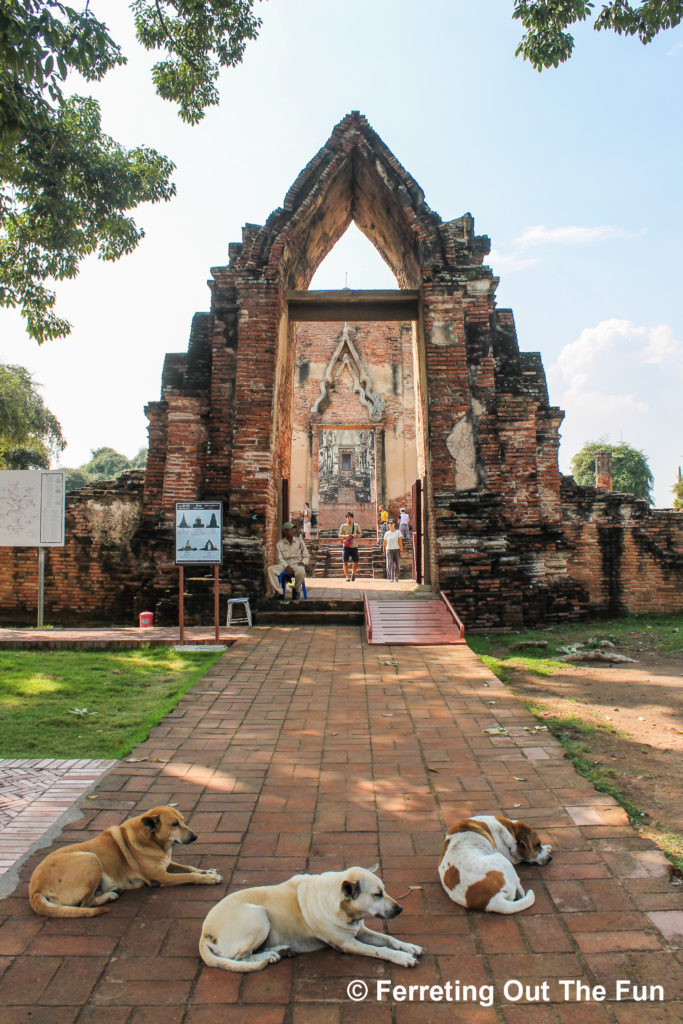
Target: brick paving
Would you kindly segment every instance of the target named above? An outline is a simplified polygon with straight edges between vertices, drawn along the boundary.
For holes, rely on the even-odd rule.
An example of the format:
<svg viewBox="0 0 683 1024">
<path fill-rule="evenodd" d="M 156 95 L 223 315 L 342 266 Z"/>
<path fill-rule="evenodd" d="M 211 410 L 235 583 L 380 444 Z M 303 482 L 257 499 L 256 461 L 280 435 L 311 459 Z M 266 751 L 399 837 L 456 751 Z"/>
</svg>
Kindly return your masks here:
<svg viewBox="0 0 683 1024">
<path fill-rule="evenodd" d="M 110 760 L 0 759 L 0 895 L 7 890 L 8 881 L 6 877 L 14 867 L 61 817 L 115 762 Z"/>
<path fill-rule="evenodd" d="M 220 869 L 223 885 L 126 892 L 107 916 L 74 921 L 33 916 L 26 901 L 27 880 L 39 854 L 27 861 L 18 890 L 0 903 L 0 1024 L 348 1024 L 490 1024 L 632 1024 L 643 1019 L 670 1024 L 681 1020 L 682 891 L 671 886 L 666 859 L 632 830 L 622 809 L 576 774 L 559 745 L 466 648 L 369 648 L 359 627 L 255 627 L 231 647 L 133 753 L 148 760 L 115 764 L 80 807 L 84 816 L 64 829 L 58 843 L 75 842 L 156 803 L 176 800 L 201 838 L 178 859 Z M 296 871 L 322 871 L 378 861 L 390 892 L 403 900 L 404 914 L 387 925 L 396 936 L 425 945 L 427 952 L 414 971 L 325 949 L 243 976 L 204 967 L 196 952 L 202 920 L 213 903 L 233 887 L 284 880 Z M 551 865 L 519 867 L 524 883 L 536 891 L 536 904 L 511 918 L 467 912 L 446 899 L 436 872 L 444 829 L 457 817 L 475 812 L 517 815 L 537 826 L 556 849 Z M 401 987 L 378 1001 L 377 986 L 385 981 L 394 986 L 425 986 L 425 1002 Z M 346 987 L 353 978 L 367 982 L 370 994 L 362 1004 L 351 1001 Z"/>
</svg>

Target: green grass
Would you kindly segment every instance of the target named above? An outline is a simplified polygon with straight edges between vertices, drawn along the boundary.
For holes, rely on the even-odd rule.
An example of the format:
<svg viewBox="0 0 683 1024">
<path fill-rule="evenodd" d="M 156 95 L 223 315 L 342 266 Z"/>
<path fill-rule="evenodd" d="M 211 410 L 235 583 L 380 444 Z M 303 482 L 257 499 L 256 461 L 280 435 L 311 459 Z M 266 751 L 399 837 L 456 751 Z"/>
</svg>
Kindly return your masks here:
<svg viewBox="0 0 683 1024">
<path fill-rule="evenodd" d="M 540 675 L 549 675 L 558 668 L 552 658 L 562 656 L 562 648 L 580 642 L 587 645 L 590 640 L 611 640 L 619 653 L 631 655 L 644 649 L 654 650 L 663 655 L 676 655 L 683 652 L 683 613 L 668 615 L 648 615 L 561 625 L 507 634 L 468 634 L 468 644 L 478 655 L 486 657 L 499 657 L 503 671 L 505 666 L 522 668 Z M 547 647 L 537 650 L 526 650 L 522 653 L 503 651 L 514 643 L 529 640 L 547 640 Z"/>
<path fill-rule="evenodd" d="M 219 656 L 218 652 L 201 654 L 174 651 L 165 647 L 145 647 L 133 650 L 63 651 L 22 651 L 0 652 L 0 757 L 111 758 L 125 757 L 175 705 L 182 696 L 207 670 Z"/>
</svg>

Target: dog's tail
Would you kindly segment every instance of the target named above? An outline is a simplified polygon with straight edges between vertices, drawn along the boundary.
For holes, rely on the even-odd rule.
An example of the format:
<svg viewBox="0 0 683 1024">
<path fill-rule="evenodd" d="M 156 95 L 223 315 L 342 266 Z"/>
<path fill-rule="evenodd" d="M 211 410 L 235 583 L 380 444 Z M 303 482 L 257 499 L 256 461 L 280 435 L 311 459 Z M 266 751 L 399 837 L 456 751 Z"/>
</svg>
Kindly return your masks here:
<svg viewBox="0 0 683 1024">
<path fill-rule="evenodd" d="M 535 893 L 530 889 L 526 893 L 517 899 L 511 900 L 501 891 L 495 894 L 489 901 L 485 910 L 505 914 L 513 914 L 524 910 L 532 906 L 535 901 Z"/>
<path fill-rule="evenodd" d="M 39 915 L 51 917 L 74 918 L 97 916 L 109 912 L 107 907 L 84 907 L 70 906 L 52 902 L 45 897 L 42 892 L 35 892 L 30 895 L 30 905 L 34 912 Z"/>
<path fill-rule="evenodd" d="M 202 934 L 199 945 L 199 950 L 202 960 L 209 966 L 240 973 L 246 973 L 260 971 L 266 968 L 273 960 L 263 955 L 258 958 L 241 960 L 229 958 L 220 955 L 214 947 L 210 937 Z M 280 958 L 276 955 L 275 960 Z"/>
</svg>

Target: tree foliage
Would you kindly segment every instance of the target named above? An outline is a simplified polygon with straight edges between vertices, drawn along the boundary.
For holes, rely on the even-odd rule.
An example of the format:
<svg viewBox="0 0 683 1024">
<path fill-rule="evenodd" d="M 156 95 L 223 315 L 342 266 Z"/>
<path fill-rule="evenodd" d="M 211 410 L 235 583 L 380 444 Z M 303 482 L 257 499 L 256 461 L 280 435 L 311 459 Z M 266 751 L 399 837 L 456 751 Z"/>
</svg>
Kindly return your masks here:
<svg viewBox="0 0 683 1024">
<path fill-rule="evenodd" d="M 595 459 L 598 452 L 609 451 L 612 456 L 612 475 L 614 491 L 632 494 L 653 504 L 652 490 L 654 479 L 644 452 L 624 443 L 614 445 L 602 440 L 587 443 L 571 460 L 572 473 L 576 482 L 583 486 L 596 486 Z"/>
<path fill-rule="evenodd" d="M 679 511 L 683 511 L 683 477 L 681 477 L 679 469 L 679 476 L 672 489 L 674 496 L 673 508 Z"/>
<path fill-rule="evenodd" d="M 52 458 L 62 451 L 66 445 L 60 425 L 56 418 L 46 407 L 31 374 L 22 366 L 0 364 L 0 468 L 17 470 L 34 469 L 48 469 Z"/>
<path fill-rule="evenodd" d="M 597 5 L 590 0 L 515 0 L 513 17 L 521 22 L 525 31 L 517 51 L 539 71 L 552 66 L 556 67 L 571 58 L 574 47 L 574 37 L 567 29 L 592 17 Z M 610 30 L 622 35 L 637 36 L 644 45 L 651 42 L 660 31 L 675 27 L 683 21 L 683 0 L 643 0 L 639 3 L 630 3 L 626 0 L 611 0 L 601 5 L 593 23 L 596 30 Z"/>
<path fill-rule="evenodd" d="M 145 146 L 128 150 L 101 131 L 100 107 L 91 96 L 65 95 L 64 84 L 75 72 L 88 82 L 96 81 L 127 60 L 101 20 L 90 9 L 90 0 L 77 9 L 55 0 L 0 0 L 0 305 L 21 309 L 29 334 L 39 342 L 68 334 L 71 326 L 54 313 L 55 296 L 48 283 L 74 277 L 83 258 L 94 253 L 104 260 L 115 260 L 134 249 L 144 234 L 130 215 L 140 203 L 168 200 L 176 193 L 171 178 L 174 166 L 170 159 Z M 160 96 L 177 104 L 182 119 L 195 125 L 208 107 L 218 103 L 217 79 L 221 69 L 240 63 L 247 41 L 256 37 L 261 22 L 253 14 L 254 0 L 133 0 L 130 4 L 138 39 L 147 50 L 160 52 L 151 77 Z"/>
<path fill-rule="evenodd" d="M 77 468 L 65 468 L 65 486 L 67 493 L 92 483 L 116 479 L 124 473 L 145 468 L 147 456 L 147 449 L 141 449 L 134 458 L 129 460 L 126 456 L 109 447 L 104 447 L 92 450 L 89 462 Z"/>
</svg>

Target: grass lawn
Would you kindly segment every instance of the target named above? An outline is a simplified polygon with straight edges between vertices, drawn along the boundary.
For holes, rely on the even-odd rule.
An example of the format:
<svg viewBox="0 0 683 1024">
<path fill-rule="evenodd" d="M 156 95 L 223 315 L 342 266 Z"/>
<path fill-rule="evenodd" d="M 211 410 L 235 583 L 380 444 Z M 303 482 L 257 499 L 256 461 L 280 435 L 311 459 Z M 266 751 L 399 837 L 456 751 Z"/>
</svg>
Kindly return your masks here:
<svg viewBox="0 0 683 1024">
<path fill-rule="evenodd" d="M 157 646 L 131 650 L 63 651 L 0 651 L 0 758 L 120 758 L 127 755 L 176 704 L 181 697 L 207 670 L 219 656 L 218 652 L 198 654 L 174 651 L 166 647 Z"/>
<path fill-rule="evenodd" d="M 683 614 L 630 616 L 618 619 L 566 624 L 511 634 L 469 634 L 468 644 L 504 683 L 510 669 L 522 668 L 540 676 L 548 676 L 565 666 L 553 657 L 565 654 L 577 640 L 590 647 L 589 639 L 614 642 L 620 652 L 635 657 L 645 649 L 675 656 L 683 651 Z M 502 657 L 493 654 L 502 647 L 509 647 L 515 643 L 542 639 L 548 646 L 541 650 L 510 651 Z"/>
</svg>

